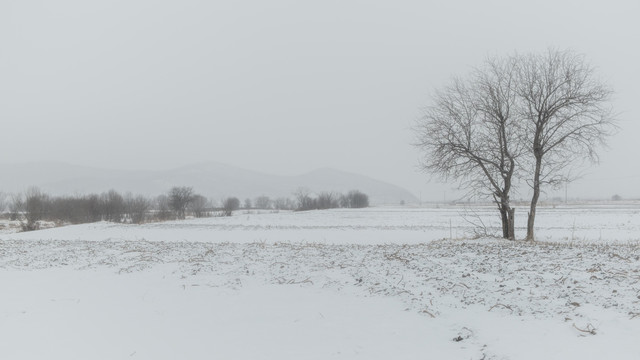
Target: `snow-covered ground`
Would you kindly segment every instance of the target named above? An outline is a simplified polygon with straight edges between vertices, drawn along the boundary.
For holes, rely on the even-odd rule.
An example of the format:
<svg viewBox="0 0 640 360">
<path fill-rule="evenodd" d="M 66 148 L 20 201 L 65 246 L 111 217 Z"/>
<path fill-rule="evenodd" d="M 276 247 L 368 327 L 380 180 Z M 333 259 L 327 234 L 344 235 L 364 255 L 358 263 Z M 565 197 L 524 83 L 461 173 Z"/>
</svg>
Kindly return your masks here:
<svg viewBox="0 0 640 360">
<path fill-rule="evenodd" d="M 8 228 L 0 235 L 2 239 L 39 240 L 78 240 L 99 241 L 103 240 L 217 242 L 249 243 L 256 242 L 276 243 L 287 242 L 304 242 L 338 244 L 418 244 L 441 239 L 460 239 L 473 237 L 477 230 L 476 225 L 484 225 L 490 233 L 498 234 L 499 218 L 496 209 L 490 206 L 478 207 L 451 206 L 438 208 L 395 208 L 339 209 L 323 211 L 297 212 L 274 212 L 238 211 L 231 217 L 218 217 L 136 225 L 124 225 L 105 222 L 47 229 L 35 232 L 14 233 L 18 227 Z M 538 241 L 582 242 L 587 241 L 610 242 L 623 242 L 640 240 L 640 203 L 621 206 L 606 205 L 542 207 L 538 209 L 536 222 L 538 226 L 536 233 Z M 523 239 L 526 233 L 526 208 L 517 208 L 516 217 L 516 234 Z"/>
<path fill-rule="evenodd" d="M 142 225 L 88 224 L 31 232 L 0 235 L 0 358 L 5 359 L 355 359 L 640 359 L 640 207 L 590 207 L 541 208 L 537 221 L 539 242 L 535 244 L 488 239 L 463 239 L 474 231 L 467 220 L 480 219 L 487 225 L 495 224 L 495 212 L 490 207 L 464 211 L 457 208 L 423 209 L 380 208 L 291 213 L 238 214 L 229 218 L 211 218 Z M 524 214 L 519 214 L 518 231 L 523 236 Z"/>
</svg>

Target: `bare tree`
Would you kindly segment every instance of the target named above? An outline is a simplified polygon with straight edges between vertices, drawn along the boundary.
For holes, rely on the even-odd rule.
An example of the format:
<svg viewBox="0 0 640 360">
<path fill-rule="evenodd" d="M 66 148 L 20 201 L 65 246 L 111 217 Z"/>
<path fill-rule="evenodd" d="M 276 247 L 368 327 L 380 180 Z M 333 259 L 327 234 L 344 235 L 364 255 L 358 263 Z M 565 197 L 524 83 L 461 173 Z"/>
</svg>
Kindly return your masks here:
<svg viewBox="0 0 640 360">
<path fill-rule="evenodd" d="M 0 192 L 0 214 L 3 214 L 5 210 L 7 207 L 8 202 L 7 201 L 7 194 L 3 192 Z"/>
<path fill-rule="evenodd" d="M 527 240 L 534 240 L 534 228 L 536 209 L 542 185 L 557 186 L 573 179 L 573 171 L 587 161 L 594 163 L 598 161 L 597 150 L 616 129 L 615 121 L 609 101 L 613 91 L 595 76 L 593 67 L 586 62 L 584 57 L 573 52 L 550 49 L 545 54 L 530 54 L 518 57 L 518 96 L 521 102 L 520 111 L 526 122 L 526 141 L 532 158 L 531 171 L 532 179 L 530 185 L 533 191 L 527 223 Z"/>
<path fill-rule="evenodd" d="M 252 202 L 250 198 L 246 198 L 244 201 L 244 208 L 247 209 L 251 209 L 252 207 Z"/>
<path fill-rule="evenodd" d="M 100 200 L 99 196 L 95 194 L 91 194 L 86 197 L 87 207 L 87 213 L 88 221 L 93 222 L 100 221 L 102 217 L 102 213 L 100 204 Z"/>
<path fill-rule="evenodd" d="M 67 196 L 62 196 L 60 197 L 52 197 L 50 200 L 48 215 L 51 220 L 56 220 L 62 223 L 68 222 L 69 223 L 76 224 L 84 222 L 83 213 L 83 207 L 81 203 L 81 199 L 77 197 Z"/>
<path fill-rule="evenodd" d="M 231 216 L 233 212 L 234 211 L 240 208 L 240 201 L 238 198 L 234 197 L 230 197 L 223 201 L 223 214 L 226 216 Z"/>
<path fill-rule="evenodd" d="M 44 219 L 47 213 L 49 202 L 48 196 L 36 187 L 31 187 L 25 192 L 24 211 L 26 222 L 22 224 L 23 231 L 28 231 L 37 230 L 39 227 L 39 222 Z"/>
<path fill-rule="evenodd" d="M 173 213 L 172 215 L 171 209 L 169 205 L 169 199 L 167 195 L 162 194 L 162 195 L 157 196 L 155 200 L 153 205 L 155 212 L 155 218 L 160 221 L 168 220 L 173 218 Z"/>
<path fill-rule="evenodd" d="M 316 204 L 315 199 L 311 196 L 311 192 L 308 188 L 300 187 L 294 193 L 297 203 L 297 211 L 303 211 L 316 209 Z"/>
<path fill-rule="evenodd" d="M 24 210 L 24 199 L 22 195 L 23 194 L 17 193 L 19 194 L 12 194 L 11 197 L 11 202 L 9 203 L 10 219 L 14 221 L 19 220 L 21 215 Z"/>
<path fill-rule="evenodd" d="M 105 193 L 101 194 L 100 198 L 103 211 L 104 220 L 108 221 L 117 222 L 121 222 L 126 209 L 125 201 L 122 195 L 115 190 L 112 189 Z"/>
<path fill-rule="evenodd" d="M 316 200 L 316 207 L 319 209 L 328 209 L 335 208 L 339 207 L 339 195 L 333 192 L 321 192 L 318 196 Z"/>
<path fill-rule="evenodd" d="M 147 217 L 147 213 L 151 206 L 151 201 L 142 195 L 134 196 L 130 194 L 126 198 L 126 207 L 130 217 L 132 223 L 136 224 L 140 224 L 144 223 Z"/>
<path fill-rule="evenodd" d="M 209 202 L 206 197 L 201 195 L 197 194 L 193 196 L 193 197 L 189 207 L 195 217 L 199 218 L 207 216 L 208 212 L 207 211 L 210 206 Z"/>
<path fill-rule="evenodd" d="M 280 198 L 276 198 L 273 202 L 273 208 L 277 210 L 292 210 L 296 208 L 296 201 L 292 200 L 293 199 L 282 197 L 278 197 Z"/>
<path fill-rule="evenodd" d="M 168 198 L 169 202 L 169 206 L 176 214 L 179 219 L 184 219 L 186 215 L 186 210 L 189 205 L 193 199 L 193 191 L 192 187 L 182 186 L 184 187 L 174 187 L 169 191 Z"/>
<path fill-rule="evenodd" d="M 255 208 L 260 209 L 270 209 L 272 205 L 272 203 L 271 199 L 267 196 L 259 196 L 254 200 L 254 204 Z"/>
<path fill-rule="evenodd" d="M 416 146 L 423 152 L 421 163 L 423 170 L 447 180 L 452 179 L 458 180 L 460 188 L 467 190 L 467 197 L 491 197 L 500 213 L 504 238 L 514 239 L 514 211 L 510 203 L 510 194 L 518 160 L 522 152 L 520 137 L 522 133 L 519 119 L 516 110 L 516 64 L 513 58 L 493 58 L 486 60 L 482 67 L 476 68 L 467 80 L 455 78 L 451 84 L 436 93 L 433 98 L 433 104 L 425 110 L 425 115 L 419 121 L 415 129 L 417 136 Z"/>
<path fill-rule="evenodd" d="M 347 207 L 352 208 L 364 208 L 369 206 L 369 200 L 368 195 L 360 191 L 356 190 L 352 190 L 347 193 L 346 197 L 347 201 Z"/>
</svg>

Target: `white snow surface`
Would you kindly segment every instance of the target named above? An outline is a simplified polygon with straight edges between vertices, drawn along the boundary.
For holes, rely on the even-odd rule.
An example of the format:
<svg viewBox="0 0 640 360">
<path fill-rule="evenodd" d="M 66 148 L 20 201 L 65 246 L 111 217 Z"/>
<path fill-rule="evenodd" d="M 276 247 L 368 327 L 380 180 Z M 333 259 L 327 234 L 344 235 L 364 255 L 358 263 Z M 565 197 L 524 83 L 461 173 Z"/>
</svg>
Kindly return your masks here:
<svg viewBox="0 0 640 360">
<path fill-rule="evenodd" d="M 127 225 L 104 222 L 52 228 L 35 232 L 13 233 L 9 229 L 2 235 L 2 239 L 31 240 L 75 240 L 102 241 L 106 240 L 147 241 L 225 242 L 242 243 L 263 242 L 267 243 L 300 242 L 332 244 L 420 244 L 430 241 L 444 239 L 462 239 L 475 236 L 476 225 L 483 225 L 494 235 L 499 234 L 499 214 L 493 206 L 474 207 L 451 206 L 442 208 L 405 208 L 383 207 L 360 209 L 342 209 L 302 212 L 237 211 L 232 217 L 215 217 L 136 225 Z M 550 207 L 540 207 L 537 212 L 536 237 L 538 241 L 584 242 L 595 241 L 602 243 L 640 241 L 640 203 L 616 206 L 605 205 Z M 522 239 L 526 232 L 526 209 L 520 207 L 516 213 L 516 232 Z"/>
<path fill-rule="evenodd" d="M 62 227 L 26 233 L 0 234 L 0 359 L 528 359 L 640 359 L 640 213 L 640 208 L 631 205 L 542 208 L 538 213 L 538 243 L 513 242 L 489 238 L 470 239 L 473 228 L 457 208 L 423 209 L 385 208 L 299 212 L 238 214 L 227 218 L 210 218 L 140 225 L 101 223 Z M 475 214 L 487 225 L 495 223 L 496 210 L 486 207 L 463 212 Z M 523 235 L 522 222 L 518 222 L 518 234 Z"/>
</svg>

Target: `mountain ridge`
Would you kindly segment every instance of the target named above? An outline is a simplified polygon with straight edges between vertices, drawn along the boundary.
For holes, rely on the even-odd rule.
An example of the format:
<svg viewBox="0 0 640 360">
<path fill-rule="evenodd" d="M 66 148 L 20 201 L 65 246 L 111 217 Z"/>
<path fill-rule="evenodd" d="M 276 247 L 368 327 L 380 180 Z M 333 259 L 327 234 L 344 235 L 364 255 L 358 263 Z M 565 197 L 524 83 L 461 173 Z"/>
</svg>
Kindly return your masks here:
<svg viewBox="0 0 640 360">
<path fill-rule="evenodd" d="M 297 175 L 273 175 L 216 162 L 196 163 L 163 170 L 122 170 L 70 164 L 62 162 L 30 162 L 32 163 L 2 164 L 3 170 L 0 174 L 0 191 L 16 193 L 21 192 L 31 186 L 36 186 L 53 195 L 99 193 L 113 189 L 123 192 L 153 196 L 166 193 L 172 186 L 190 186 L 198 193 L 211 198 L 221 198 L 231 196 L 242 198 L 253 198 L 263 195 L 273 197 L 293 197 L 294 192 L 300 188 L 306 188 L 313 192 L 329 191 L 344 192 L 355 189 L 368 193 L 372 204 L 396 204 L 402 201 L 409 203 L 419 202 L 417 198 L 407 190 L 399 186 L 358 174 L 326 167 Z"/>
</svg>

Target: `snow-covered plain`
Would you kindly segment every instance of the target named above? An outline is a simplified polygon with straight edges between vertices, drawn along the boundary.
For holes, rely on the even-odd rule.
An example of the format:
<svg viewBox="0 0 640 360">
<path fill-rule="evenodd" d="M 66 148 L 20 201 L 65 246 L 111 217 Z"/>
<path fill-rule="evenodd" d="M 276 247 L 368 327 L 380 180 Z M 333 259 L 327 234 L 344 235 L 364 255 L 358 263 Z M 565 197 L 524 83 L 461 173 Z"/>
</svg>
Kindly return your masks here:
<svg viewBox="0 0 640 360">
<path fill-rule="evenodd" d="M 57 228 L 27 233 L 0 234 L 0 359 L 12 359 L 448 359 L 640 359 L 640 206 L 626 205 L 541 208 L 537 220 L 539 242 L 534 244 L 485 238 L 471 239 L 473 228 L 469 221 L 495 225 L 495 212 L 491 207 L 463 210 L 453 207 L 425 209 L 379 208 L 291 213 L 239 213 L 229 218 L 212 218 L 140 225 L 100 223 Z M 523 237 L 524 214 L 519 213 L 518 234 Z"/>
</svg>

